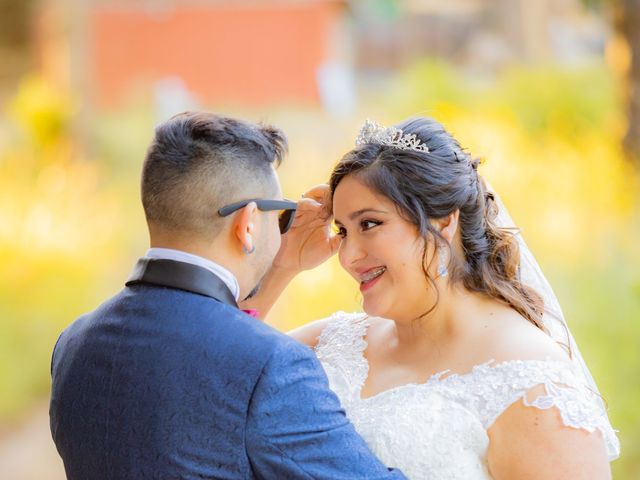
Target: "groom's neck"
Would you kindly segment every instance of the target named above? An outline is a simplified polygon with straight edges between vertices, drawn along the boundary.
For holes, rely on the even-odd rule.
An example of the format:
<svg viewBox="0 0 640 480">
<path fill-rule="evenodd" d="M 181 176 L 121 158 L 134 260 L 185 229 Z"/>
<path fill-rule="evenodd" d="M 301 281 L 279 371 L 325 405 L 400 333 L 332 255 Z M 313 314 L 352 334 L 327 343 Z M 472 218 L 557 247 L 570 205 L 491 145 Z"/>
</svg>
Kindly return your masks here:
<svg viewBox="0 0 640 480">
<path fill-rule="evenodd" d="M 222 245 L 218 239 L 211 241 L 202 240 L 190 235 L 186 239 L 184 234 L 168 232 L 161 232 L 155 231 L 150 234 L 150 248 L 162 248 L 176 250 L 198 256 L 211 261 L 225 268 L 231 272 L 237 277 L 238 266 L 233 253 L 227 245 Z"/>
</svg>

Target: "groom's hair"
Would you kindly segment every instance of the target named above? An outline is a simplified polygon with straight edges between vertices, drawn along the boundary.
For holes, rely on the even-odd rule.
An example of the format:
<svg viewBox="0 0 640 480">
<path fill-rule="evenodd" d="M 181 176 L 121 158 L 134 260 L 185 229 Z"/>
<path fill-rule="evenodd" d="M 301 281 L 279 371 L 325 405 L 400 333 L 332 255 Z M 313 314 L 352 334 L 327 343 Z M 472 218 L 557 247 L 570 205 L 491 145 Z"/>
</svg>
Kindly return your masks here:
<svg viewBox="0 0 640 480">
<path fill-rule="evenodd" d="M 255 124 L 235 119 L 202 112 L 186 112 L 174 116 L 156 128 L 155 135 L 146 155 L 142 172 L 141 189 L 142 202 L 148 223 L 167 231 L 184 233 L 212 238 L 219 232 L 226 219 L 220 218 L 217 212 L 223 206 L 243 199 L 261 197 L 270 198 L 276 194 L 278 186 L 273 167 L 279 165 L 287 151 L 287 140 L 282 131 L 272 126 Z"/>
</svg>

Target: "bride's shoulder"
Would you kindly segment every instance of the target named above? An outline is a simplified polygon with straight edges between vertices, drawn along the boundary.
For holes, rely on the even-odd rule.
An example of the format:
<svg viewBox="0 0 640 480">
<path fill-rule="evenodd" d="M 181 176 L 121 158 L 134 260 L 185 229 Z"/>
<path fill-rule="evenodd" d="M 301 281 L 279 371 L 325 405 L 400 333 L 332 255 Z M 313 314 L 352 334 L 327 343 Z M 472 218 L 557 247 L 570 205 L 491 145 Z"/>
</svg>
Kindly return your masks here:
<svg viewBox="0 0 640 480">
<path fill-rule="evenodd" d="M 480 345 L 484 345 L 481 356 L 493 358 L 497 363 L 515 360 L 548 360 L 571 363 L 565 346 L 558 343 L 544 331 L 514 311 L 502 311 L 488 319 L 479 326 Z"/>
<path fill-rule="evenodd" d="M 602 410 L 600 397 L 590 389 L 575 363 L 571 359 L 564 347 L 558 344 L 545 332 L 517 314 L 497 312 L 480 326 L 482 333 L 476 332 L 475 341 L 478 347 L 474 355 L 488 360 L 473 367 L 471 374 L 452 378 L 447 384 L 458 386 L 458 390 L 463 390 L 472 404 L 476 406 L 484 425 L 488 430 L 507 410 L 513 413 L 504 417 L 512 420 L 499 422 L 504 426 L 534 415 L 547 415 L 554 418 L 555 412 L 549 408 L 555 406 L 561 415 L 561 422 L 556 422 L 558 426 L 571 426 L 592 431 L 596 428 L 601 428 L 605 434 L 607 422 Z M 527 407 L 537 407 L 533 415 Z"/>
<path fill-rule="evenodd" d="M 320 338 L 323 334 L 333 330 L 349 328 L 349 326 L 362 324 L 366 321 L 367 317 L 365 313 L 347 313 L 339 310 L 328 317 L 316 320 L 288 332 L 289 335 L 298 341 L 313 348 L 317 346 Z"/>
<path fill-rule="evenodd" d="M 488 460 L 493 472 L 507 478 L 520 478 L 520 471 L 532 471 L 535 467 L 541 472 L 552 472 L 562 468 L 573 469 L 583 461 L 585 452 L 590 460 L 590 472 L 582 476 L 572 474 L 572 478 L 606 478 L 606 454 L 615 452 L 616 437 L 609 423 L 600 396 L 586 384 L 578 369 L 572 362 L 564 347 L 556 343 L 548 334 L 518 315 L 496 318 L 493 325 L 487 327 L 486 341 L 489 354 L 496 361 L 476 368 L 477 375 L 470 378 L 465 386 L 490 437 Z M 548 452 L 555 452 L 550 462 Z M 542 452 L 538 445 L 546 445 Z M 590 477 L 596 471 L 601 472 Z"/>
</svg>

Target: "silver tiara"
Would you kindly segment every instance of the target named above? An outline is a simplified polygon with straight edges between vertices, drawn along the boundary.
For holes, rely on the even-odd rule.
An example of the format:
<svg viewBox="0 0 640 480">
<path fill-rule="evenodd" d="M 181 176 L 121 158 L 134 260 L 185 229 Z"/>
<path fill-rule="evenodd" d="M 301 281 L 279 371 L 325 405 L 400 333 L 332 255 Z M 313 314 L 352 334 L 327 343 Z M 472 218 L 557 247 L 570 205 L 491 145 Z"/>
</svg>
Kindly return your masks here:
<svg viewBox="0 0 640 480">
<path fill-rule="evenodd" d="M 394 127 L 383 127 L 373 120 L 367 119 L 361 129 L 356 139 L 356 145 L 370 144 L 383 145 L 405 150 L 412 150 L 420 152 L 429 152 L 429 148 L 424 143 L 420 141 L 415 134 L 406 134 L 401 130 Z"/>
</svg>

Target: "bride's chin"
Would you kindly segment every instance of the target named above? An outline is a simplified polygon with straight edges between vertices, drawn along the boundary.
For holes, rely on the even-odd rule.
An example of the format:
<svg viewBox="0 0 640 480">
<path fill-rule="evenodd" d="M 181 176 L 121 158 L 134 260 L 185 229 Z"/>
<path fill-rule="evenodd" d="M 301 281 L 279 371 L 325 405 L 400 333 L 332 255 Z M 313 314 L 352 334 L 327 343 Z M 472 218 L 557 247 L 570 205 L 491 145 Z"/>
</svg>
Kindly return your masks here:
<svg viewBox="0 0 640 480">
<path fill-rule="evenodd" d="M 388 318 L 389 312 L 385 309 L 371 301 L 367 302 L 366 298 L 362 306 L 364 312 L 369 316 L 373 317 L 377 317 Z"/>
<path fill-rule="evenodd" d="M 406 323 L 410 323 L 420 315 L 418 314 L 410 318 L 405 318 L 406 316 L 397 311 L 392 308 L 382 306 L 365 300 L 365 301 L 362 305 L 362 310 L 370 317 L 382 318 L 402 324 Z"/>
</svg>

